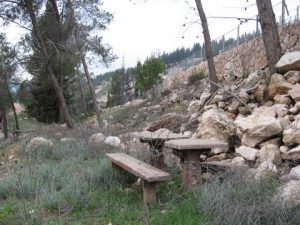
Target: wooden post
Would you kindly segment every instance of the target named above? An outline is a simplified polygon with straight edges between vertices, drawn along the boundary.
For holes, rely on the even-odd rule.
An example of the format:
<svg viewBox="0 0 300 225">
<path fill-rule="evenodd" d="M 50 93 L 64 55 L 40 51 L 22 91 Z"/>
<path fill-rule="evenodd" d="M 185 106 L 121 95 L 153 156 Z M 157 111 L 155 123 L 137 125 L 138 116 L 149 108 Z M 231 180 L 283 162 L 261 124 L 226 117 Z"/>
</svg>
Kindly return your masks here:
<svg viewBox="0 0 300 225">
<path fill-rule="evenodd" d="M 200 153 L 196 151 L 189 151 L 185 153 L 184 154 L 184 158 L 182 174 L 182 184 L 184 188 L 188 189 L 200 186 L 202 185 L 202 171 L 200 163 Z"/>
<path fill-rule="evenodd" d="M 155 182 L 148 182 L 144 180 L 143 181 L 143 194 L 144 204 L 148 205 L 153 204 L 157 202 L 156 199 L 156 191 L 155 187 L 157 183 Z"/>
</svg>

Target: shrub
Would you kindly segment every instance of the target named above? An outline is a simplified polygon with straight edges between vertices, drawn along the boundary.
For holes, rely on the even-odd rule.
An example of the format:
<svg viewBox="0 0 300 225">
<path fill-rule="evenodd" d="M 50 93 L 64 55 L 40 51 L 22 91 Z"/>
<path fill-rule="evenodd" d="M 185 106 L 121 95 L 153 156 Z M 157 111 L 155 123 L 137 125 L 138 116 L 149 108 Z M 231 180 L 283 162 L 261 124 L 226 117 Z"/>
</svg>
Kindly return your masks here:
<svg viewBox="0 0 300 225">
<path fill-rule="evenodd" d="M 205 78 L 205 73 L 204 75 L 203 71 L 197 72 L 193 71 L 191 76 L 189 76 L 188 80 L 188 84 L 191 85 L 192 85 L 196 82 Z"/>
<path fill-rule="evenodd" d="M 238 172 L 230 172 L 218 177 L 211 182 L 202 186 L 200 193 L 200 208 L 206 213 L 212 215 L 215 219 L 215 224 L 229 224 L 234 225 L 245 224 L 254 225 L 265 224 L 263 225 L 299 224 L 300 218 L 300 206 L 296 207 L 290 207 L 277 200 L 274 196 L 280 184 L 279 179 L 273 176 L 268 176 L 260 180 L 256 180 L 245 175 L 245 171 Z"/>
</svg>

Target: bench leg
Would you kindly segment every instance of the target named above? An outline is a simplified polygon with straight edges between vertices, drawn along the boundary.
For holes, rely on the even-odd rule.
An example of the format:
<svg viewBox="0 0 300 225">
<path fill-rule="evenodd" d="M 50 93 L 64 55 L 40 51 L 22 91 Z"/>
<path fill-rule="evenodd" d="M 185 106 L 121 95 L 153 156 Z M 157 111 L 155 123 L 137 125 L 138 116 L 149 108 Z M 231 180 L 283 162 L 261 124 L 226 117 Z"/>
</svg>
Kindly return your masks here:
<svg viewBox="0 0 300 225">
<path fill-rule="evenodd" d="M 202 171 L 201 167 L 200 160 L 199 161 L 200 154 L 196 152 L 187 152 L 187 153 L 184 158 L 182 173 L 182 183 L 183 187 L 188 189 L 197 187 L 201 186 L 202 182 Z"/>
<path fill-rule="evenodd" d="M 150 182 L 152 183 L 145 181 L 143 181 L 143 192 L 144 204 L 148 205 L 151 204 L 156 203 L 156 182 Z"/>
</svg>

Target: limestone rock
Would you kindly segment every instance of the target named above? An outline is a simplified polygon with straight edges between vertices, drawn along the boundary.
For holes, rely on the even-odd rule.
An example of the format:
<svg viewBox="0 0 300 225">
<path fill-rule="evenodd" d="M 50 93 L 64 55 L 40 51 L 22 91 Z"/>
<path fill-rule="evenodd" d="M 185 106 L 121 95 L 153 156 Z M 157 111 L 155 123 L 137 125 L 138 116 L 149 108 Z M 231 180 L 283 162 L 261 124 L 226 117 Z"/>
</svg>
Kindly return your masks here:
<svg viewBox="0 0 300 225">
<path fill-rule="evenodd" d="M 261 106 L 262 107 L 255 108 L 252 113 L 252 115 L 263 116 L 267 116 L 274 117 L 276 116 L 276 112 L 274 108 L 273 107 Z"/>
<path fill-rule="evenodd" d="M 263 103 L 265 100 L 266 99 L 268 90 L 266 85 L 262 84 L 260 84 L 256 90 L 254 94 L 255 100 L 260 103 Z"/>
<path fill-rule="evenodd" d="M 235 120 L 235 123 L 239 129 L 240 129 L 243 134 L 242 140 L 242 144 L 249 147 L 254 147 L 258 144 L 270 137 L 280 134 L 282 130 L 280 123 L 275 117 L 263 116 L 255 115 L 251 115 L 245 118 L 240 118 Z"/>
<path fill-rule="evenodd" d="M 279 149 L 277 145 L 272 144 L 268 144 L 261 148 L 257 155 L 260 162 L 268 161 L 269 162 L 276 164 L 280 164 L 281 162 L 281 157 Z"/>
<path fill-rule="evenodd" d="M 60 141 L 64 143 L 74 143 L 78 140 L 75 138 L 71 138 L 63 137 L 65 138 L 61 138 Z"/>
<path fill-rule="evenodd" d="M 283 131 L 283 142 L 287 145 L 289 145 L 300 144 L 300 123 L 299 121 L 295 121 L 289 126 L 291 127 Z"/>
<path fill-rule="evenodd" d="M 266 161 L 265 161 L 261 163 L 258 167 L 255 172 L 255 177 L 256 179 L 260 179 L 263 175 L 264 176 L 274 173 L 277 173 L 277 169 L 275 165 L 273 163 Z"/>
<path fill-rule="evenodd" d="M 300 84 L 295 84 L 297 85 L 294 85 L 292 89 L 288 92 L 292 98 L 296 101 L 300 101 Z"/>
<path fill-rule="evenodd" d="M 113 136 L 110 136 L 106 137 L 106 138 L 104 142 L 105 144 L 110 145 L 115 147 L 119 147 L 121 143 L 121 141 L 119 137 Z"/>
<path fill-rule="evenodd" d="M 275 100 L 273 101 L 277 104 L 284 104 L 289 105 L 291 103 L 291 99 L 287 96 L 289 95 L 284 95 L 276 94 L 273 99 Z"/>
<path fill-rule="evenodd" d="M 49 149 L 53 149 L 54 145 L 53 142 L 42 137 L 35 137 L 31 139 L 29 143 L 26 147 L 26 152 L 30 152 L 36 149 L 41 148 L 45 148 L 49 150 Z"/>
<path fill-rule="evenodd" d="M 300 180 L 292 180 L 280 187 L 279 192 L 279 198 L 285 202 L 291 203 L 297 205 L 295 204 L 300 204 Z"/>
<path fill-rule="evenodd" d="M 230 143 L 232 138 L 235 134 L 236 128 L 233 122 L 233 120 L 225 111 L 218 109 L 211 109 L 205 112 L 204 112 L 201 118 L 199 126 L 196 132 L 193 136 L 196 138 L 201 138 L 214 139 L 222 141 L 229 142 Z"/>
<path fill-rule="evenodd" d="M 286 52 L 277 63 L 276 66 L 277 70 L 281 73 L 285 73 L 291 70 L 294 70 L 299 71 L 300 69 L 300 51 L 296 51 L 292 52 Z"/>
<path fill-rule="evenodd" d="M 297 166 L 292 168 L 288 176 L 289 176 L 289 179 L 298 180 L 300 180 L 300 165 Z"/>
<path fill-rule="evenodd" d="M 287 160 L 299 160 L 300 158 L 300 145 L 296 147 L 291 149 L 292 150 L 289 150 L 285 153 L 282 154 L 282 159 Z"/>
<path fill-rule="evenodd" d="M 193 113 L 198 112 L 200 104 L 200 101 L 199 100 L 195 100 L 190 103 L 188 108 L 188 112 Z"/>
<path fill-rule="evenodd" d="M 299 109 L 295 106 L 289 109 L 289 111 L 290 113 L 296 115 L 299 111 Z"/>
<path fill-rule="evenodd" d="M 250 161 L 254 161 L 255 160 L 257 155 L 258 149 L 253 148 L 244 146 L 242 146 L 240 147 L 235 150 L 237 154 L 238 154 L 244 158 Z"/>
<path fill-rule="evenodd" d="M 233 158 L 231 162 L 234 164 L 245 164 L 245 159 L 242 157 L 238 157 L 240 156 Z"/>
<path fill-rule="evenodd" d="M 292 89 L 294 85 L 286 81 L 286 80 L 282 75 L 278 74 L 273 74 L 271 77 L 270 83 L 268 87 L 269 96 L 273 99 L 276 94 L 281 94 L 283 95 L 288 93 L 288 91 Z"/>
<path fill-rule="evenodd" d="M 88 140 L 88 143 L 92 145 L 100 145 L 104 142 L 105 138 L 105 137 L 106 136 L 101 133 L 97 133 L 92 135 L 91 135 Z"/>
<path fill-rule="evenodd" d="M 289 71 L 285 74 L 284 75 L 284 76 L 287 80 L 289 83 L 294 84 L 298 83 L 300 80 L 300 71 Z"/>
<path fill-rule="evenodd" d="M 152 123 L 148 126 L 145 130 L 153 132 L 162 128 L 165 128 L 173 131 L 174 132 L 179 132 L 182 124 L 188 121 L 188 116 L 185 116 L 174 113 L 170 113 L 161 117 L 159 120 Z"/>
</svg>

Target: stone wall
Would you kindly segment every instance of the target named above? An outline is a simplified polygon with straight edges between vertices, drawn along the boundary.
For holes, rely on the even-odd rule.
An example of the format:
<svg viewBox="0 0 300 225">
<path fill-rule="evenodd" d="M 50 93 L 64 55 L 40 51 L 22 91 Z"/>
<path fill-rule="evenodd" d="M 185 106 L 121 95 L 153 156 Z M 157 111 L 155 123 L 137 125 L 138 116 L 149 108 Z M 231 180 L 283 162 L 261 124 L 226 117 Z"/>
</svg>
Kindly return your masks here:
<svg viewBox="0 0 300 225">
<path fill-rule="evenodd" d="M 220 54 L 214 58 L 218 78 L 221 79 L 228 75 L 234 75 L 240 77 L 247 76 L 248 74 L 264 67 L 267 65 L 267 61 L 266 57 L 262 38 L 259 37 L 252 40 L 237 47 Z M 300 50 L 300 21 L 283 28 L 279 30 L 282 49 L 284 52 L 291 51 Z M 174 87 L 174 82 L 179 83 L 186 81 L 193 72 L 200 71 L 208 72 L 207 64 L 206 61 L 179 73 L 171 78 L 166 80 L 166 85 L 170 88 Z"/>
</svg>

